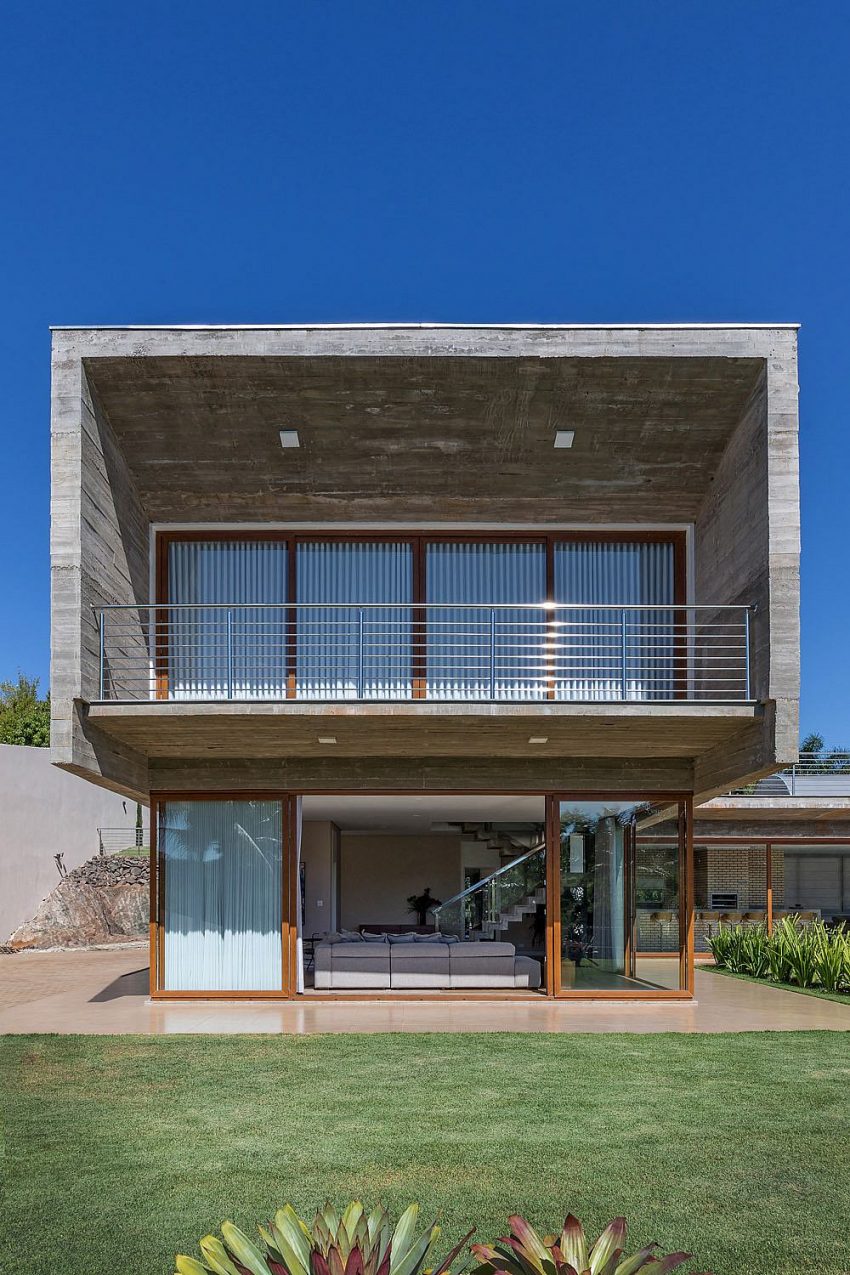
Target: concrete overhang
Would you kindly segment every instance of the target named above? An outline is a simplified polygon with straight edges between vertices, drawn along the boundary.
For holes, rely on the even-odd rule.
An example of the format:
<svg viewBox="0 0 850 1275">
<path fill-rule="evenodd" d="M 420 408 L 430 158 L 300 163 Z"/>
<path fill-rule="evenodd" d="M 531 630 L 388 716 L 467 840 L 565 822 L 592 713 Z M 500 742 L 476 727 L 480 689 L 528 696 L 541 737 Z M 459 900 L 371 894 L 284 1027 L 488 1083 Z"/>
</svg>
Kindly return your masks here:
<svg viewBox="0 0 850 1275">
<path fill-rule="evenodd" d="M 90 723 L 145 756 L 172 757 L 415 757 L 428 756 L 546 758 L 608 757 L 694 758 L 733 739 L 763 714 L 759 706 L 744 704 L 511 704 L 383 703 L 350 705 L 301 702 L 279 703 L 219 703 L 148 702 L 133 704 L 94 703 L 87 712 Z M 318 737 L 334 736 L 336 745 L 321 744 Z M 530 745 L 529 737 L 546 738 L 544 743 Z"/>
<path fill-rule="evenodd" d="M 343 522 L 492 520 L 501 524 L 587 522 L 690 522 L 695 518 L 768 358 L 795 334 L 781 327 L 644 326 L 599 328 L 370 325 L 308 328 L 56 330 L 56 357 L 81 361 L 90 386 L 111 426 L 149 519 L 154 522 L 213 522 L 232 521 Z M 557 427 L 575 431 L 572 449 L 555 452 L 552 444 Z M 301 447 L 281 450 L 279 430 L 298 429 Z"/>
</svg>

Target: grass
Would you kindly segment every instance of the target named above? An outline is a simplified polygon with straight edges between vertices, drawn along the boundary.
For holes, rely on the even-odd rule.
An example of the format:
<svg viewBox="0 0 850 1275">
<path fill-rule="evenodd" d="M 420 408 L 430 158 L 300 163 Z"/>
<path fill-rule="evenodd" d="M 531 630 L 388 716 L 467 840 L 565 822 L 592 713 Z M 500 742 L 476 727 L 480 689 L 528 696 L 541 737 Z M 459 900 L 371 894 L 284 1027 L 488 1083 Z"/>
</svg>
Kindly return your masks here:
<svg viewBox="0 0 850 1275">
<path fill-rule="evenodd" d="M 170 1275 L 174 1252 L 195 1252 L 196 1239 L 228 1217 L 249 1230 L 287 1199 L 306 1212 L 329 1196 L 338 1205 L 355 1196 L 399 1210 L 413 1198 L 442 1217 L 446 1242 L 475 1223 L 480 1240 L 503 1234 L 508 1213 L 521 1210 L 544 1229 L 554 1228 L 570 1208 L 594 1231 L 620 1212 L 630 1219 L 632 1240 L 691 1250 L 695 1269 L 717 1272 L 846 1272 L 850 1263 L 850 1199 L 846 1190 L 850 1057 L 846 1033 L 811 1032 L 713 1035 L 431 1035 L 95 1037 L 12 1036 L 0 1040 L 5 1126 L 5 1230 L 2 1269 L 25 1275 Z"/>
<path fill-rule="evenodd" d="M 796 984 L 776 981 L 734 971 L 711 964 L 700 964 L 700 969 L 749 982 L 794 992 L 844 1004 L 850 1006 L 850 993 L 840 992 L 829 992 L 817 987 L 805 988 Z"/>
</svg>

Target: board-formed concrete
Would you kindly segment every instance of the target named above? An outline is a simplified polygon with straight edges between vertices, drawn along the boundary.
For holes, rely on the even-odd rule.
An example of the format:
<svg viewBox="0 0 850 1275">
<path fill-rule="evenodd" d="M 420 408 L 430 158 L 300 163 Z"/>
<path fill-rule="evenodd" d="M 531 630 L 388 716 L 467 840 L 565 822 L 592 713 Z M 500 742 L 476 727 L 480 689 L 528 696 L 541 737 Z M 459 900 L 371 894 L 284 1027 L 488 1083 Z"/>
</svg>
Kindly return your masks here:
<svg viewBox="0 0 850 1275">
<path fill-rule="evenodd" d="M 752 680 L 757 706 L 742 720 L 730 705 L 713 705 L 714 725 L 687 733 L 688 704 L 653 750 L 640 730 L 623 735 L 622 752 L 596 743 L 590 712 L 564 751 L 562 773 L 575 771 L 577 748 L 587 785 L 602 789 L 657 769 L 703 797 L 794 759 L 797 745 L 799 542 L 796 328 L 786 325 L 578 326 L 344 325 L 321 327 L 56 329 L 53 340 L 52 660 L 53 753 L 56 764 L 127 794 L 146 796 L 163 772 L 226 775 L 251 787 L 251 761 L 235 739 L 229 761 L 219 735 L 207 739 L 187 708 L 184 726 L 197 753 L 176 760 L 168 732 L 141 735 L 131 714 L 89 712 L 98 695 L 97 603 L 144 604 L 151 602 L 150 539 L 153 524 L 443 529 L 690 526 L 693 602 L 754 605 Z M 468 753 L 446 726 L 446 753 L 435 767 L 417 758 L 415 732 L 394 764 L 397 774 L 462 773 Z M 549 780 L 559 758 L 534 758 L 519 734 L 510 746 L 528 782 Z M 264 733 L 280 730 L 280 771 L 334 770 L 332 756 L 294 758 L 284 724 Z M 303 445 L 297 452 L 279 449 L 280 428 L 299 428 Z M 553 452 L 554 429 L 575 429 L 573 449 Z M 265 743 L 253 774 L 267 776 L 272 761 Z M 142 626 L 124 641 L 144 651 Z M 369 784 L 368 766 L 358 763 L 357 782 Z M 478 775 L 487 761 L 469 757 Z"/>
</svg>

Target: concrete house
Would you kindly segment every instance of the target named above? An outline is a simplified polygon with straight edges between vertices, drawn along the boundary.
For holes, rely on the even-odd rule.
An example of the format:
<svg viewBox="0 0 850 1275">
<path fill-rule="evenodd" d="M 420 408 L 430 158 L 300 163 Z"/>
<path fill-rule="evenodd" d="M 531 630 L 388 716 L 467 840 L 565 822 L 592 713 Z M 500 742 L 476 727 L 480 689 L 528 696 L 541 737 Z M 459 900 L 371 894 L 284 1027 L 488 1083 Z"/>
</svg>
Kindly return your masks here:
<svg viewBox="0 0 850 1275">
<path fill-rule="evenodd" d="M 788 325 L 578 326 L 342 325 L 289 327 L 55 329 L 53 336 L 52 745 L 55 764 L 151 806 L 151 993 L 157 997 L 691 997 L 696 934 L 693 804 L 769 774 L 797 758 L 799 537 L 796 329 Z"/>
</svg>

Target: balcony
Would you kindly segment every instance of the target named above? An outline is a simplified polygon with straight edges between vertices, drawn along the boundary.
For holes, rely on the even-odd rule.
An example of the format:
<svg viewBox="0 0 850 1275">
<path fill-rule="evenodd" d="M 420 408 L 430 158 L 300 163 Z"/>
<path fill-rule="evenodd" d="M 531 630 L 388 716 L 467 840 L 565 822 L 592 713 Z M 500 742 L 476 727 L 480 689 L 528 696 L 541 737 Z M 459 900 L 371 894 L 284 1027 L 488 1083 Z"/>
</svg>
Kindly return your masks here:
<svg viewBox="0 0 850 1275">
<path fill-rule="evenodd" d="M 107 606 L 98 609 L 99 675 L 98 702 L 124 703 L 149 701 L 191 704 L 308 701 L 328 704 L 422 702 L 445 704 L 604 704 L 678 703 L 730 704 L 750 702 L 750 612 L 748 606 L 695 606 L 511 604 L 430 604 L 424 607 L 392 604 L 307 604 L 219 605 Z"/>
<path fill-rule="evenodd" d="M 98 607 L 99 685 L 84 711 L 90 724 L 142 757 L 165 759 L 315 759 L 332 787 L 341 772 L 333 758 L 431 761 L 468 788 L 488 788 L 500 758 L 517 779 L 522 767 L 547 758 L 552 782 L 564 782 L 563 758 L 575 758 L 588 775 L 599 772 L 593 758 L 634 759 L 630 769 L 608 770 L 608 774 L 661 791 L 691 787 L 694 758 L 730 743 L 764 714 L 750 692 L 750 608 L 744 606 L 494 605 L 299 604 L 295 606 L 185 605 Z M 445 759 L 464 759 L 461 772 Z M 277 783 L 283 771 L 264 771 Z"/>
</svg>

